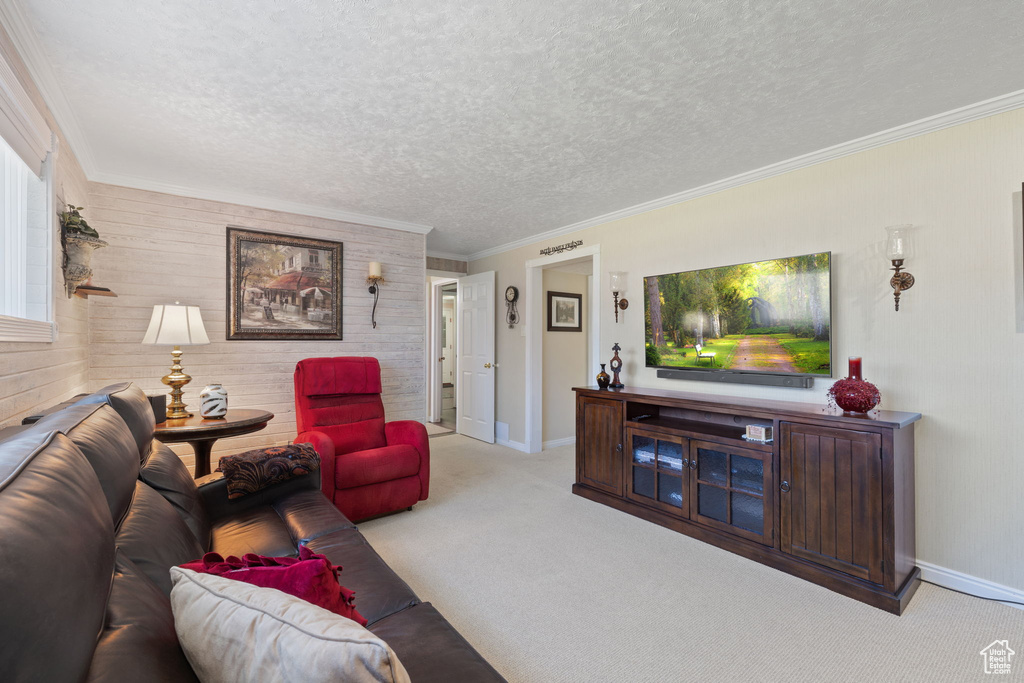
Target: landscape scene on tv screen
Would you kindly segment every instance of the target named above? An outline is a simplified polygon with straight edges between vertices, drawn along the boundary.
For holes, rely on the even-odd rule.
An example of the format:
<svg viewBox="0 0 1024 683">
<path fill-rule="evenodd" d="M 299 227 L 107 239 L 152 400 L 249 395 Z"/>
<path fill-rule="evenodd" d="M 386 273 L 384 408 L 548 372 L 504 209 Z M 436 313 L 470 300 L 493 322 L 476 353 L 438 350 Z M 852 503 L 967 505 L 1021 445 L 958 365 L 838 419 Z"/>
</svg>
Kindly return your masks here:
<svg viewBox="0 0 1024 683">
<path fill-rule="evenodd" d="M 649 277 L 645 277 L 646 366 L 665 368 L 696 368 L 739 371 L 831 375 L 831 349 L 830 251 L 814 254 Z"/>
</svg>

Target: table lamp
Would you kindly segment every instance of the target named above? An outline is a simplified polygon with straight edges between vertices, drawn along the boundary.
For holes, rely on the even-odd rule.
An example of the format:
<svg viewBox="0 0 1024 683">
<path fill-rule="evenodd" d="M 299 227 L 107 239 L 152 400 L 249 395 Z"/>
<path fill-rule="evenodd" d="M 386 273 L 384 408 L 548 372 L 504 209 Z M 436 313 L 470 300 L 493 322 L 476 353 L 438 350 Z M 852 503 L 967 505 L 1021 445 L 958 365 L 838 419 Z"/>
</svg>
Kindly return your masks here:
<svg viewBox="0 0 1024 683">
<path fill-rule="evenodd" d="M 184 345 L 198 345 L 210 343 L 202 321 L 199 307 L 183 305 L 177 302 L 173 305 L 155 305 L 147 331 L 142 344 L 173 345 L 171 373 L 162 378 L 163 383 L 171 387 L 171 401 L 167 408 L 167 419 L 173 419 L 193 417 L 186 409 L 186 404 L 182 401 L 183 387 L 193 379 L 183 372 L 181 361 L 182 352 L 180 347 Z"/>
</svg>

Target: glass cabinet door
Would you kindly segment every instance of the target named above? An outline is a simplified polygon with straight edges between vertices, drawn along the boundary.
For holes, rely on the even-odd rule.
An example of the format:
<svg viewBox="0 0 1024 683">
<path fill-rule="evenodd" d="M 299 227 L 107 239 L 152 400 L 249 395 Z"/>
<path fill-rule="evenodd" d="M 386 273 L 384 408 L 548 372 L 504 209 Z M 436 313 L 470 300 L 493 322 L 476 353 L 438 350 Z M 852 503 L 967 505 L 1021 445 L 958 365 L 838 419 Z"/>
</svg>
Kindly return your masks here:
<svg viewBox="0 0 1024 683">
<path fill-rule="evenodd" d="M 627 497 L 686 517 L 689 513 L 688 490 L 688 475 L 689 453 L 687 439 L 629 428 L 627 432 L 628 448 L 626 462 Z"/>
<path fill-rule="evenodd" d="M 758 451 L 708 442 L 694 441 L 690 444 L 689 456 L 691 469 L 690 492 L 690 518 L 700 523 L 769 545 L 773 544 L 773 506 L 771 470 L 772 455 L 770 451 Z"/>
</svg>

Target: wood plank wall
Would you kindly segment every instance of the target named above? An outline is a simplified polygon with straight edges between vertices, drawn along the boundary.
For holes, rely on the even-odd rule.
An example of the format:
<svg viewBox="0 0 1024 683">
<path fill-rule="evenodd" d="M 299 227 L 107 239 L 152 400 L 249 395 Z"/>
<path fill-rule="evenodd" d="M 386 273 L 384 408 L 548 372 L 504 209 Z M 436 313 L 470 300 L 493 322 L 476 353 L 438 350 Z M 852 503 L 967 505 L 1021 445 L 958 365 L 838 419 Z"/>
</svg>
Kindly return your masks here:
<svg viewBox="0 0 1024 683">
<path fill-rule="evenodd" d="M 464 274 L 468 272 L 468 263 L 465 261 L 436 257 L 427 256 L 426 261 L 426 267 L 428 270 L 443 271 Z"/>
<path fill-rule="evenodd" d="M 132 380 L 148 392 L 167 393 L 159 379 L 170 369 L 170 347 L 141 345 L 154 304 L 180 302 L 200 306 L 211 345 L 184 348 L 183 367 L 194 379 L 186 388 L 184 401 L 197 411 L 199 391 L 209 382 L 221 382 L 228 391 L 230 407 L 262 408 L 275 413 L 275 419 L 262 432 L 217 442 L 213 457 L 260 446 L 290 442 L 296 434 L 292 377 L 296 361 L 313 356 L 376 356 L 381 363 L 387 419 L 425 419 L 424 345 L 425 339 L 425 239 L 423 235 L 95 183 L 90 184 L 90 221 L 111 246 L 94 254 L 95 283 L 113 289 L 119 298 L 95 298 L 90 302 L 89 331 L 90 357 L 89 390 L 95 390 L 115 381 Z M 225 341 L 226 230 L 227 225 L 343 242 L 343 341 Z M 368 261 L 382 261 L 384 281 L 377 310 L 377 329 L 371 327 L 372 298 L 365 284 Z M 190 467 L 193 462 L 189 446 L 175 448 Z"/>
<path fill-rule="evenodd" d="M 21 419 L 41 408 L 57 403 L 85 390 L 88 379 L 88 303 L 77 297 L 69 299 L 65 293 L 61 269 L 62 253 L 55 221 L 53 234 L 54 318 L 58 325 L 58 337 L 55 343 L 20 343 L 0 342 L 0 427 L 20 423 Z M 58 133 L 58 155 L 56 178 L 58 203 L 63 200 L 88 208 L 88 185 L 82 169 L 55 122 L 6 33 L 0 27 L 0 50 L 14 69 L 19 79 L 52 130 Z"/>
</svg>

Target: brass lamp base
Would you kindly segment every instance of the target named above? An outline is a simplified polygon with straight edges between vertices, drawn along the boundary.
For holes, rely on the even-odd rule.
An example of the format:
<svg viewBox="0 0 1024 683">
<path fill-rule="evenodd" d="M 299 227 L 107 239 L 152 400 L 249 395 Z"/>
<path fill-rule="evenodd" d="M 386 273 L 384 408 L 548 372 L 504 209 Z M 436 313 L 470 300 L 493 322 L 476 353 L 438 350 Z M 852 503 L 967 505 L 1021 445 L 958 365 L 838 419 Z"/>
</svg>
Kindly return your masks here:
<svg viewBox="0 0 1024 683">
<path fill-rule="evenodd" d="M 170 374 L 163 377 L 161 381 L 172 388 L 170 394 L 171 400 L 168 406 L 166 415 L 167 419 L 191 418 L 194 415 L 186 410 L 186 404 L 182 401 L 183 387 L 191 381 L 192 377 L 184 373 L 181 363 L 182 352 L 180 346 L 174 345 L 172 353 L 173 360 Z"/>
</svg>

